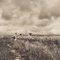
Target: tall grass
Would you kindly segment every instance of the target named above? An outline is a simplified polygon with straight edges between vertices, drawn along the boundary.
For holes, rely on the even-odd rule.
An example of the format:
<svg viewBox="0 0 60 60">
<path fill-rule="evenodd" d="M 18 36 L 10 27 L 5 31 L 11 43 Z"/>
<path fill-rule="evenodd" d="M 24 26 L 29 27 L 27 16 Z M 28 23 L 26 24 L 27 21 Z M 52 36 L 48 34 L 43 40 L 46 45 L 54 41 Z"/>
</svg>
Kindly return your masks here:
<svg viewBox="0 0 60 60">
<path fill-rule="evenodd" d="M 29 39 L 23 39 L 25 38 L 20 39 L 20 38 L 15 41 L 14 40 L 13 38 L 9 36 L 10 37 L 6 36 L 2 37 L 4 38 L 0 38 L 0 60 L 15 60 L 17 56 L 18 58 L 19 56 L 19 60 L 60 60 L 60 39 L 56 38 L 58 39 L 52 38 L 41 38 L 43 39 L 37 38 L 31 39 L 27 38 Z M 15 52 L 14 53 L 14 51 L 15 51 Z"/>
</svg>

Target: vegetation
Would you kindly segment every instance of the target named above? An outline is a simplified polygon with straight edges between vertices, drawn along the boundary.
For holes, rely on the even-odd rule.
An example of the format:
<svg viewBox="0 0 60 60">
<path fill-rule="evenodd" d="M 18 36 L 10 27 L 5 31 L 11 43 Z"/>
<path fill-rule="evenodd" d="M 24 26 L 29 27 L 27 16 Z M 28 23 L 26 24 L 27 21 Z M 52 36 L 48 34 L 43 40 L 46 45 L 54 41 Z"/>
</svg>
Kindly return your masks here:
<svg viewBox="0 0 60 60">
<path fill-rule="evenodd" d="M 41 39 L 38 37 L 37 39 L 36 37 L 33 39 L 28 39 L 30 38 L 26 39 L 24 38 L 20 39 L 20 38 L 15 41 L 12 37 L 13 36 L 3 36 L 3 38 L 0 38 L 0 60 L 18 60 L 16 59 L 21 60 L 60 60 L 60 41 L 57 37 L 57 39 L 53 38 L 52 39 L 50 38 L 46 38 L 48 37 Z"/>
</svg>

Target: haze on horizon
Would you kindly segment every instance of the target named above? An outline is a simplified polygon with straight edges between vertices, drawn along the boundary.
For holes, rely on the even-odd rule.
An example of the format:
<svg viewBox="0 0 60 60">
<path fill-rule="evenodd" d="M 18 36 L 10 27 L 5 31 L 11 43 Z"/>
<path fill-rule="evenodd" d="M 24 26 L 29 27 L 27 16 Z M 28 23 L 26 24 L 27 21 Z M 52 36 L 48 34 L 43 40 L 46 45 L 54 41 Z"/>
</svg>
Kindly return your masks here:
<svg viewBox="0 0 60 60">
<path fill-rule="evenodd" d="M 12 34 L 16 32 L 24 33 L 31 32 L 35 33 L 48 34 L 60 34 L 60 0 L 0 0 L 0 33 L 5 33 Z"/>
</svg>

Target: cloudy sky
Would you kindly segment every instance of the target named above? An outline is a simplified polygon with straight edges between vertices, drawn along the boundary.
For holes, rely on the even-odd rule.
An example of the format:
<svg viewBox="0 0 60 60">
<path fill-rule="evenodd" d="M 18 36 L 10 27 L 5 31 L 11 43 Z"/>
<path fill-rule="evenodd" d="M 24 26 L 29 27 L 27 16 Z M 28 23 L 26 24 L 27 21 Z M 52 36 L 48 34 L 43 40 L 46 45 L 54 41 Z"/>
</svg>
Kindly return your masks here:
<svg viewBox="0 0 60 60">
<path fill-rule="evenodd" d="M 53 33 L 51 34 L 60 34 L 60 0 L 0 0 L 0 33 L 4 33 L 5 35 L 5 33 L 12 34 L 16 32 L 19 32 L 17 33 L 22 32 L 22 33 L 25 32 L 23 33 L 31 32 L 38 33 L 49 34 Z"/>
</svg>

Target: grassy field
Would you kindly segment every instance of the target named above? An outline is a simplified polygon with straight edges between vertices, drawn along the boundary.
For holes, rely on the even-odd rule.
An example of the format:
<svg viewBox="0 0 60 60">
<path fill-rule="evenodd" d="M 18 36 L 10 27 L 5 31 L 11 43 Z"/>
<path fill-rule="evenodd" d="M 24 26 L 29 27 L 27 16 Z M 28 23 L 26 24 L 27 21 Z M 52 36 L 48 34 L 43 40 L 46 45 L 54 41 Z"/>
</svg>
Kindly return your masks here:
<svg viewBox="0 0 60 60">
<path fill-rule="evenodd" d="M 52 37 L 54 38 L 48 37 L 41 37 L 43 38 L 39 37 L 41 38 L 37 37 L 33 37 L 33 39 L 31 38 L 26 37 L 28 38 L 21 37 L 23 38 L 19 38 L 15 41 L 12 37 L 12 36 L 7 35 L 0 38 L 0 60 L 60 60 L 60 39 L 58 38 L 56 38 Z"/>
</svg>

